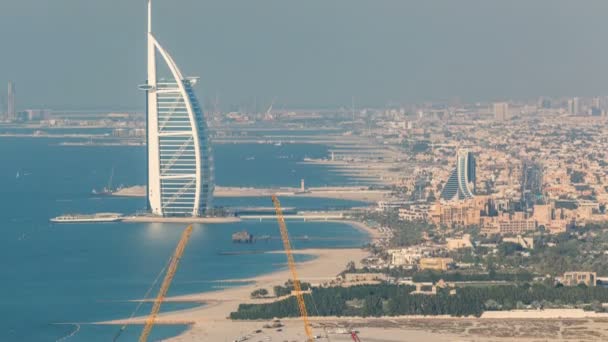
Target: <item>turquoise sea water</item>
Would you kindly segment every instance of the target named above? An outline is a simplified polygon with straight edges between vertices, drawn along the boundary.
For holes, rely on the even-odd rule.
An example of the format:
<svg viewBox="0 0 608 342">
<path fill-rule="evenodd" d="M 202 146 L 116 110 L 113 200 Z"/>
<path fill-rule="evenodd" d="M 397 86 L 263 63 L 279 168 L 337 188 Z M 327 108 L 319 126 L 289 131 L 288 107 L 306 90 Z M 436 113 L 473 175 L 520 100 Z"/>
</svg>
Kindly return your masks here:
<svg viewBox="0 0 608 342">
<path fill-rule="evenodd" d="M 0 259 L 4 268 L 0 275 L 0 341 L 79 341 L 110 341 L 118 329 L 113 326 L 73 325 L 57 325 L 53 323 L 86 322 L 123 318 L 130 315 L 136 305 L 125 301 L 141 298 L 170 256 L 184 227 L 180 225 L 160 224 L 94 224 L 52 225 L 47 219 L 61 214 L 109 211 L 129 213 L 145 208 L 144 199 L 101 197 L 91 196 L 91 189 L 103 187 L 107 182 L 112 166 L 115 170 L 115 184 L 143 184 L 145 180 L 145 155 L 142 147 L 94 147 L 60 146 L 51 139 L 0 139 L 0 153 L 4 161 L 0 164 Z M 284 256 L 279 254 L 224 255 L 223 253 L 249 250 L 266 251 L 283 249 L 278 239 L 252 245 L 231 244 L 231 233 L 245 229 L 256 235 L 278 236 L 278 229 L 274 221 L 212 225 L 197 225 L 170 291 L 170 296 L 203 291 L 234 285 L 220 280 L 255 276 L 285 267 Z M 305 157 L 319 157 L 326 153 L 324 146 L 306 145 L 218 145 L 216 151 L 218 184 L 229 186 L 297 186 L 300 178 L 306 178 L 310 185 L 347 184 L 351 181 L 318 166 L 297 164 Z M 311 240 L 294 240 L 295 248 L 358 246 L 363 245 L 368 237 L 349 226 L 337 223 L 309 223 L 292 221 L 288 223 L 292 237 L 307 235 Z M 282 204 L 306 209 L 320 209 L 361 205 L 356 202 L 318 199 L 286 199 Z M 224 198 L 217 200 L 219 206 L 271 206 L 268 198 Z M 186 327 L 156 327 L 153 332 L 152 339 L 160 339 L 178 334 Z M 121 340 L 134 341 L 141 328 L 129 327 Z M 164 310 L 184 308 L 192 305 L 165 305 Z M 140 313 L 146 314 L 151 307 L 145 305 Z"/>
</svg>

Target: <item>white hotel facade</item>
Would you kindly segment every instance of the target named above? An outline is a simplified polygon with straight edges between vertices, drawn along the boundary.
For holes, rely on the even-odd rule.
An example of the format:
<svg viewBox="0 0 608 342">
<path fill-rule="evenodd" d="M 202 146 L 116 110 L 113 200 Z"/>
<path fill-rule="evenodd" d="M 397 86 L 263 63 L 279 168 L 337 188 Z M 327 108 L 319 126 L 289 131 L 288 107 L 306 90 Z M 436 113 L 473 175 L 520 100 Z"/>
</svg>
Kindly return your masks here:
<svg viewBox="0 0 608 342">
<path fill-rule="evenodd" d="M 197 81 L 196 77 L 184 77 L 169 53 L 161 46 L 152 33 L 152 11 L 151 0 L 148 0 L 148 51 L 147 84 L 141 87 L 147 92 L 147 133 L 148 155 L 148 205 L 153 214 L 166 217 L 176 216 L 187 217 L 196 217 L 203 216 L 211 209 L 214 189 L 214 167 L 212 151 L 208 135 L 208 128 L 201 106 L 196 97 L 193 88 Z M 160 79 L 157 74 L 157 59 L 166 65 L 170 75 Z"/>
</svg>

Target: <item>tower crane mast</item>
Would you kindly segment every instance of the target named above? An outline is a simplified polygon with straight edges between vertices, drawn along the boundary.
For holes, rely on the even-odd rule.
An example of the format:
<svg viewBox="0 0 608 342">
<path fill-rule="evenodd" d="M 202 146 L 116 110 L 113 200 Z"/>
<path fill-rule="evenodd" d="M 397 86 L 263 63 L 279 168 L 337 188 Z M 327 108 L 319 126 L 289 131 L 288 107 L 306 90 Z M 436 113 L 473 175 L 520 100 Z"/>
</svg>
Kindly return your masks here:
<svg viewBox="0 0 608 342">
<path fill-rule="evenodd" d="M 312 342 L 314 339 L 311 326 L 309 321 L 306 307 L 301 288 L 301 285 L 298 277 L 289 237 L 287 228 L 280 203 L 276 195 L 272 195 L 272 199 L 276 212 L 278 222 L 280 229 L 281 236 L 288 261 L 288 265 L 291 272 L 293 283 L 301 318 L 302 318 L 307 338 L 307 341 Z"/>
<path fill-rule="evenodd" d="M 172 281 L 186 246 L 192 234 L 193 226 L 189 225 L 184 231 L 172 257 L 164 279 L 156 299 L 155 300 L 150 314 L 147 319 L 143 330 L 140 336 L 139 342 L 146 342 L 153 327 L 157 316 L 160 310 L 161 305 L 164 300 Z"/>
</svg>

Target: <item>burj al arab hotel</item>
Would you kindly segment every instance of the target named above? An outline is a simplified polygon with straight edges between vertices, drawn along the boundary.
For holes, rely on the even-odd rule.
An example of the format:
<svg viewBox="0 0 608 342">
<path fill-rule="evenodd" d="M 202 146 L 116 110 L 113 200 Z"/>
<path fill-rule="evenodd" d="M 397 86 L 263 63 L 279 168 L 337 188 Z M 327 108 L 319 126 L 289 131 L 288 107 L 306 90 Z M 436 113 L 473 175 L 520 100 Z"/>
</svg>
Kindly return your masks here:
<svg viewBox="0 0 608 342">
<path fill-rule="evenodd" d="M 147 83 L 139 88 L 146 91 L 147 97 L 148 188 L 147 192 L 149 208 L 154 215 L 166 217 L 197 217 L 206 215 L 212 207 L 214 187 L 214 165 L 207 124 L 201 106 L 196 97 L 193 88 L 199 78 L 193 77 L 184 77 L 171 56 L 159 43 L 152 32 L 152 1 L 148 0 L 147 60 Z M 168 70 L 165 75 L 160 75 L 158 67 Z"/>
</svg>

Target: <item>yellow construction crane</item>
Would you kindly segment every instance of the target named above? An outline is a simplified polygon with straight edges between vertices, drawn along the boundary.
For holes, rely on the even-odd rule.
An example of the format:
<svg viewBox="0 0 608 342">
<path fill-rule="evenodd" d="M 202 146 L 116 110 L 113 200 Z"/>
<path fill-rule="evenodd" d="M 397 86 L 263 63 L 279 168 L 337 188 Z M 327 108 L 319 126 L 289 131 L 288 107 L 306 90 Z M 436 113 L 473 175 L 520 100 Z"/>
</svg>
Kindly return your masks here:
<svg viewBox="0 0 608 342">
<path fill-rule="evenodd" d="M 183 253 L 192 233 L 193 228 L 191 224 L 185 229 L 177 246 L 169 264 L 168 269 L 156 299 L 155 299 L 153 307 L 149 316 L 146 320 L 146 323 L 138 341 L 141 342 L 146 342 L 153 327 L 163 301 L 166 295 L 174 276 Z"/>
<path fill-rule="evenodd" d="M 308 315 L 301 288 L 301 285 L 297 273 L 294 259 L 288 233 L 285 221 L 280 203 L 276 195 L 272 195 L 272 199 L 276 212 L 278 222 L 280 229 L 281 236 L 288 261 L 288 265 L 291 272 L 294 287 L 301 317 L 304 323 L 304 326 L 308 341 L 312 341 L 314 339 L 311 326 L 309 322 Z"/>
</svg>

